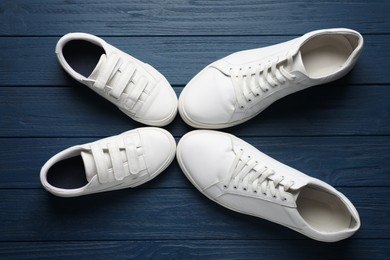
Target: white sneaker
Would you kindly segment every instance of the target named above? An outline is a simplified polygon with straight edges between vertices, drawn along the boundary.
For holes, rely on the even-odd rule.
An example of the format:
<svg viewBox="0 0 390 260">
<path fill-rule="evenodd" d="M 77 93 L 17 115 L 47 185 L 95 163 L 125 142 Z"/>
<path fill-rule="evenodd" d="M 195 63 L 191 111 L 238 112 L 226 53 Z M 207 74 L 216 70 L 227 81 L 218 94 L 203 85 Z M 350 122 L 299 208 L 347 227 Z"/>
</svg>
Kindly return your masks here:
<svg viewBox="0 0 390 260">
<path fill-rule="evenodd" d="M 197 189 L 210 199 L 229 209 L 242 213 L 266 219 L 290 228 L 314 239 L 327 242 L 334 242 L 348 237 L 355 233 L 360 227 L 360 221 L 358 213 L 353 205 L 346 197 L 331 186 L 317 179 L 308 176 L 271 158 L 244 141 L 232 135 L 220 132 L 204 130 L 197 130 L 186 134 L 179 142 L 177 149 L 177 158 L 180 166 L 187 177 Z"/>
<path fill-rule="evenodd" d="M 40 179 L 43 186 L 46 190 L 55 195 L 63 197 L 72 197 L 101 192 L 138 186 L 154 178 L 170 165 L 175 156 L 176 146 L 175 140 L 170 133 L 163 129 L 157 128 L 150 127 L 146 128 L 140 128 L 123 133 L 119 135 L 106 138 L 95 142 L 71 147 L 53 156 L 42 168 L 40 174 Z"/>
<path fill-rule="evenodd" d="M 56 51 L 59 61 L 62 66 L 73 78 L 89 87 L 100 95 L 107 99 L 115 105 L 128 116 L 137 121 L 148 125 L 159 126 L 163 126 L 169 124 L 174 118 L 177 112 L 177 97 L 174 91 L 164 76 L 151 66 L 146 64 L 114 47 L 98 37 L 84 33 L 69 33 L 61 38 L 58 42 L 56 47 Z"/>
<path fill-rule="evenodd" d="M 179 99 L 179 111 L 181 116 L 186 123 L 194 127 L 216 129 L 237 125 L 254 117 L 275 101 L 287 95 L 312 86 L 329 82 L 338 79 L 350 71 L 356 62 L 361 52 L 363 45 L 363 38 L 358 32 L 347 29 L 325 29 L 311 32 L 290 41 L 268 47 L 238 52 L 221 59 L 209 65 L 194 77 L 183 90 Z"/>
</svg>

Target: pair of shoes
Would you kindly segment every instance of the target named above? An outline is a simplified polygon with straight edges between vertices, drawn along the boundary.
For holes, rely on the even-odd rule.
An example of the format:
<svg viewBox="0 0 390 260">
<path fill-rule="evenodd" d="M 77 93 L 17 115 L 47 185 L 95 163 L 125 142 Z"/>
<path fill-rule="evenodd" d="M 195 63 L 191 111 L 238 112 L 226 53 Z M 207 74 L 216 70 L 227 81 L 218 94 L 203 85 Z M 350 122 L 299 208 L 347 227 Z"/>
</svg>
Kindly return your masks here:
<svg viewBox="0 0 390 260">
<path fill-rule="evenodd" d="M 90 143 L 71 147 L 55 155 L 45 163 L 40 172 L 40 180 L 45 189 L 55 195 L 63 197 L 71 197 L 138 186 L 154 178 L 170 165 L 175 155 L 176 143 L 172 135 L 164 129 L 152 127 L 146 127 L 133 130 Z M 155 126 L 164 126 L 170 123 L 175 117 L 177 113 L 177 96 L 164 76 L 151 66 L 129 55 L 107 43 L 100 38 L 90 34 L 82 33 L 69 33 L 61 38 L 56 45 L 56 54 L 61 65 L 73 78 L 87 86 L 114 104 L 123 112 L 131 118 L 145 124 Z"/>
<path fill-rule="evenodd" d="M 179 165 L 187 177 L 204 195 L 223 206 L 235 211 L 269 220 L 288 227 L 316 240 L 332 242 L 347 238 L 360 228 L 359 216 L 354 206 L 345 196 L 326 183 L 308 176 L 269 157 L 242 140 L 229 134 L 214 131 L 198 130 L 184 135 L 176 148 L 175 140 L 168 131 L 158 128 L 140 128 L 94 142 L 69 148 L 52 157 L 41 169 L 41 182 L 45 189 L 57 196 L 71 197 L 138 186 L 152 179 L 169 166 L 176 152 Z M 179 100 L 179 112 L 186 123 L 195 127 L 216 129 L 236 125 L 254 117 L 279 98 L 311 86 L 325 83 L 345 75 L 356 62 L 364 41 L 359 33 L 346 29 L 331 29 L 312 32 L 288 42 L 264 48 L 235 53 L 206 67 L 184 88 Z M 63 67 L 72 76 L 112 102 L 130 117 L 137 121 L 154 126 L 162 126 L 171 122 L 176 115 L 177 97 L 164 77 L 153 68 L 109 45 L 99 38 L 92 35 L 77 33 L 64 36 L 57 44 L 56 52 Z"/>
<path fill-rule="evenodd" d="M 287 227 L 319 241 L 334 242 L 351 236 L 359 229 L 361 224 L 358 212 L 351 202 L 341 193 L 331 186 L 324 182 L 306 175 L 271 158 L 244 141 L 230 134 L 207 130 L 197 130 L 184 135 L 177 146 L 177 159 L 182 170 L 191 183 L 203 194 L 213 201 L 231 210 L 269 220 Z M 363 45 L 363 38 L 358 32 L 347 29 L 330 29 L 311 32 L 288 42 L 263 48 L 238 52 L 228 56 L 209 65 L 191 80 L 181 93 L 179 100 L 179 113 L 186 123 L 197 128 L 219 129 L 240 124 L 254 117 L 275 101 L 287 95 L 312 86 L 329 82 L 343 76 L 351 70 L 360 55 Z"/>
</svg>

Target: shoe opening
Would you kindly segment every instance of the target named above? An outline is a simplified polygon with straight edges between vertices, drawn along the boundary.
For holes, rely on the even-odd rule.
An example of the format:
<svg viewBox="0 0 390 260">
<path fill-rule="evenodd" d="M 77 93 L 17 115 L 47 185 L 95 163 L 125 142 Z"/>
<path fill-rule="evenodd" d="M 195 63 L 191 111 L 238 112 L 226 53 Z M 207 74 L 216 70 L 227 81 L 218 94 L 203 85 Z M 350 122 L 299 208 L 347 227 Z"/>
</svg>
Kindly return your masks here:
<svg viewBox="0 0 390 260">
<path fill-rule="evenodd" d="M 89 77 L 96 66 L 102 54 L 106 54 L 102 47 L 88 41 L 82 40 L 72 40 L 67 42 L 63 48 L 62 52 L 64 57 L 66 61 L 73 70 L 82 75 L 86 77 Z"/>
<path fill-rule="evenodd" d="M 81 156 L 76 156 L 71 158 L 60 161 L 53 165 L 49 170 L 47 174 L 47 180 L 49 184 L 55 187 L 65 189 L 73 189 L 80 188 L 86 185 L 88 182 L 86 178 L 86 173 L 85 173 L 83 161 Z"/>
<path fill-rule="evenodd" d="M 309 186 L 305 186 L 300 192 L 296 202 L 298 211 L 304 220 L 314 229 L 322 233 L 327 233 L 336 232 L 353 228 L 357 225 L 356 221 L 343 201 L 338 197 L 328 192 L 317 187 Z"/>
<path fill-rule="evenodd" d="M 302 45 L 300 51 L 302 56 L 302 60 L 309 77 L 316 78 L 324 77 L 330 75 L 336 72 L 343 66 L 359 43 L 359 39 L 356 35 L 325 34 L 314 37 L 310 39 Z"/>
</svg>

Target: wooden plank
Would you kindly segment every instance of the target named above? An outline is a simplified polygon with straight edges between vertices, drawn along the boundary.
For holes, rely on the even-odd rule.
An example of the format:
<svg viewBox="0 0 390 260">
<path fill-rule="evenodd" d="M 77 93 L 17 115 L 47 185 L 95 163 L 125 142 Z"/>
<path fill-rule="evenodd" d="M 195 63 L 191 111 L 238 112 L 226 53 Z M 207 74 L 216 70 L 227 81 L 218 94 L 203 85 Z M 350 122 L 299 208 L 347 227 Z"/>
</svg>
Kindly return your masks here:
<svg viewBox="0 0 390 260">
<path fill-rule="evenodd" d="M 309 175 L 320 179 L 337 187 L 361 187 L 390 186 L 390 162 L 388 158 L 390 151 L 390 137 L 249 137 L 244 139 L 268 155 Z M 99 138 L 1 138 L 0 143 L 0 159 L 0 188 L 8 189 L 21 188 L 41 188 L 38 176 L 42 166 L 50 157 L 68 147 L 93 141 Z M 168 188 L 191 188 L 192 186 L 184 176 L 175 160 L 169 168 L 154 180 L 139 187 L 143 189 Z"/>
<path fill-rule="evenodd" d="M 319 1 L 262 1 L 250 0 L 240 1 L 226 0 L 217 2 L 204 0 L 192 1 L 166 1 L 154 0 L 146 2 L 142 1 L 86 1 L 78 2 L 60 0 L 50 1 L 41 0 L 37 1 L 21 0 L 17 1 L 2 1 L 0 5 L 0 33 L 5 36 L 26 35 L 56 35 L 76 30 L 81 31 L 89 31 L 96 34 L 113 35 L 218 35 L 298 34 L 316 28 L 345 27 L 358 28 L 365 33 L 389 33 L 389 26 L 390 20 L 387 14 L 390 7 L 389 2 L 381 0 L 371 1 L 360 0 L 323 2 Z"/>
<path fill-rule="evenodd" d="M 221 37 L 123 37 L 103 37 L 106 41 L 139 59 L 154 66 L 174 85 L 184 85 L 205 66 L 218 59 L 237 51 L 262 47 L 290 40 L 296 36 L 257 36 L 237 37 L 233 36 Z M 1 38 L 0 43 L 1 52 L 0 53 L 0 86 L 10 86 L 30 85 L 38 86 L 45 85 L 50 87 L 54 85 L 77 85 L 76 81 L 70 78 L 62 69 L 57 60 L 54 49 L 59 37 L 10 37 L 8 38 Z M 365 41 L 365 48 L 356 66 L 349 75 L 338 81 L 340 85 L 355 84 L 385 84 L 390 83 L 387 69 L 390 65 L 390 50 L 388 46 L 390 35 L 364 35 Z"/>
<path fill-rule="evenodd" d="M 239 136 L 307 136 L 338 135 L 388 135 L 390 131 L 390 113 L 390 105 L 388 101 L 390 96 L 390 89 L 388 85 L 374 86 L 341 86 L 337 84 L 327 84 L 296 93 L 278 101 L 252 120 L 233 128 L 224 130 Z M 33 88 L 5 87 L 0 88 L 0 137 L 52 137 L 75 136 L 79 137 L 102 136 L 108 136 L 123 132 L 143 125 L 134 121 L 121 112 L 113 105 L 96 94 L 85 86 L 80 85 L 76 87 L 37 87 Z M 174 136 L 180 136 L 192 129 L 183 122 L 178 114 L 176 118 L 167 128 Z M 175 88 L 178 96 L 182 88 Z"/>
<path fill-rule="evenodd" d="M 76 198 L 66 199 L 52 196 L 42 189 L 11 189 L 9 190 L 0 190 L 2 201 L 0 205 L 0 240 L 4 242 L 27 241 L 72 241 L 86 240 L 90 241 L 103 240 L 152 240 L 213 239 L 304 239 L 303 235 L 284 227 L 265 220 L 237 213 L 222 207 L 211 201 L 194 189 L 144 189 L 122 190 L 104 194 L 98 194 Z M 377 239 L 390 239 L 390 221 L 388 217 L 390 205 L 386 199 L 390 196 L 390 190 L 386 187 L 379 187 L 371 188 L 362 187 L 358 188 L 339 188 L 354 204 L 362 218 L 362 228 L 355 234 L 354 238 Z"/>
<path fill-rule="evenodd" d="M 327 244 L 305 239 L 305 240 L 203 240 L 131 241 L 113 241 L 45 242 L 10 242 L 0 243 L 0 257 L 3 259 L 22 259 L 29 258 L 40 259 L 47 258 L 66 259 L 70 258 L 83 259 L 97 259 L 109 259 L 113 257 L 116 259 L 159 259 L 163 258 L 178 259 L 257 259 L 267 256 L 276 259 L 282 258 L 295 259 L 316 259 L 319 255 L 325 259 L 337 259 L 341 258 L 356 259 L 367 259 L 367 254 L 371 260 L 378 259 L 386 259 L 388 255 L 388 240 L 384 239 L 350 239 L 336 243 Z"/>
<path fill-rule="evenodd" d="M 366 259 L 387 259 L 389 254 L 390 224 L 389 218 L 390 206 L 386 199 L 390 196 L 389 126 L 390 96 L 388 70 L 390 59 L 389 1 L 384 0 L 320 1 L 221 0 L 131 1 L 6 0 L 0 2 L 0 125 L 0 252 L 0 259 L 51 258 L 103 259 L 112 258 L 208 258 L 231 259 L 287 258 Z M 276 224 L 230 211 L 208 200 L 191 185 L 181 172 L 176 161 L 158 178 L 138 188 L 69 199 L 56 198 L 44 191 L 39 182 L 39 169 L 51 155 L 71 145 L 87 142 L 141 126 L 125 116 L 110 104 L 77 83 L 63 72 L 54 54 L 54 47 L 59 37 L 70 31 L 84 31 L 103 36 L 107 41 L 155 67 L 165 75 L 179 94 L 186 83 L 207 64 L 235 51 L 266 46 L 293 38 L 311 30 L 341 26 L 359 30 L 365 37 L 365 49 L 356 67 L 348 76 L 334 83 L 302 92 L 278 102 L 255 119 L 237 127 L 223 130 L 240 136 L 275 158 L 337 187 L 356 205 L 362 220 L 362 229 L 350 239 L 331 244 L 317 242 Z M 191 130 L 178 116 L 167 129 L 175 135 L 177 141 L 185 133 Z"/>
</svg>

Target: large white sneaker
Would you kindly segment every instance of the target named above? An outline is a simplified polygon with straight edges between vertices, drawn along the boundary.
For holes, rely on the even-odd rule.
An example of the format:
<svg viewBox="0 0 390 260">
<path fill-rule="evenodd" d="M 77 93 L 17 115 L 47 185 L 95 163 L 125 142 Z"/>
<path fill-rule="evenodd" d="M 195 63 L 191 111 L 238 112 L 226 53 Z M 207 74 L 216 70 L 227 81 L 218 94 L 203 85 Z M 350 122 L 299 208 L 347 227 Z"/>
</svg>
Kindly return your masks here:
<svg viewBox="0 0 390 260">
<path fill-rule="evenodd" d="M 275 101 L 287 95 L 312 86 L 329 82 L 338 79 L 350 71 L 356 62 L 361 52 L 363 45 L 363 38 L 358 32 L 347 29 L 325 29 L 311 32 L 290 41 L 268 47 L 238 52 L 223 58 L 209 65 L 194 77 L 187 85 L 182 92 L 179 99 L 179 111 L 181 116 L 186 123 L 194 127 L 201 128 L 218 129 L 237 125 L 254 117 Z"/>
<path fill-rule="evenodd" d="M 119 135 L 110 137 L 86 144 L 73 146 L 55 155 L 45 163 L 40 172 L 40 179 L 43 186 L 46 190 L 55 195 L 63 197 L 72 197 L 101 192 L 138 186 L 154 178 L 170 165 L 175 156 L 176 146 L 175 140 L 170 133 L 163 129 L 159 128 L 148 127 L 146 128 L 140 128 L 123 133 Z"/>
<path fill-rule="evenodd" d="M 308 176 L 271 158 L 244 141 L 232 135 L 220 132 L 208 130 L 196 130 L 185 135 L 179 142 L 177 149 L 177 158 L 180 166 L 187 177 L 197 189 L 210 199 L 229 209 L 242 213 L 266 219 L 290 228 L 314 239 L 327 242 L 334 242 L 348 237 L 355 233 L 360 227 L 360 221 L 358 213 L 353 205 L 346 197 L 331 186 L 317 179 Z"/>
<path fill-rule="evenodd" d="M 177 97 L 173 89 L 164 76 L 151 66 L 129 55 L 107 43 L 100 38 L 90 34 L 82 33 L 68 33 L 57 42 L 56 51 L 60 63 L 65 70 L 76 80 L 86 85 L 99 94 L 114 104 L 128 116 L 137 121 L 148 125 L 157 126 L 163 126 L 169 124 L 174 118 L 177 112 Z"/>
</svg>

